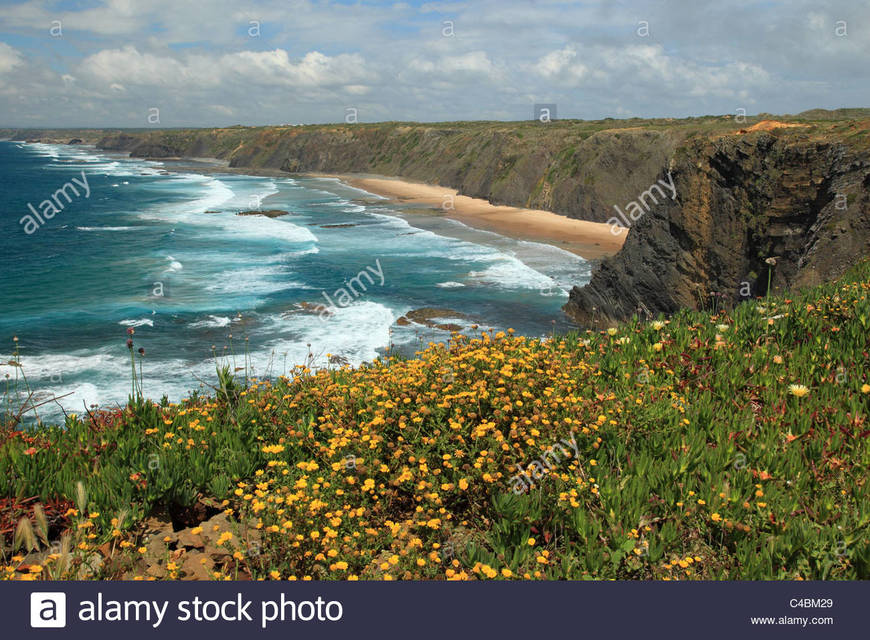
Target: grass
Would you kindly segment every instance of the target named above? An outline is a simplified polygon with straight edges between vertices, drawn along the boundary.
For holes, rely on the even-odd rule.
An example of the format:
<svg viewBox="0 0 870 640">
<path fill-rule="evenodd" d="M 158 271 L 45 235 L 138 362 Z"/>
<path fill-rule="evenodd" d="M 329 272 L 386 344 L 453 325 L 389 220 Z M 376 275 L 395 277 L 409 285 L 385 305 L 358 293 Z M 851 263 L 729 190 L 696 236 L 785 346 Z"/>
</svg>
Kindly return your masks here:
<svg viewBox="0 0 870 640">
<path fill-rule="evenodd" d="M 291 377 L 242 385 L 222 370 L 219 394 L 161 405 L 136 397 L 122 410 L 69 417 L 64 425 L 21 431 L 10 425 L 0 435 L 0 528 L 4 533 L 0 574 L 7 578 L 70 577 L 99 555 L 98 579 L 147 574 L 143 519 L 162 508 L 181 510 L 205 502 L 227 516 L 214 544 L 219 552 L 212 577 L 264 579 L 870 579 L 870 502 L 866 475 L 870 456 L 868 353 L 870 349 L 870 262 L 864 260 L 839 281 L 787 297 L 762 298 L 716 314 L 686 311 L 651 322 L 634 321 L 600 332 L 589 331 L 542 340 L 491 332 L 431 345 L 411 359 L 388 357 L 367 366 L 314 371 L 300 366 Z M 167 546 L 164 563 L 169 578 L 185 577 Z"/>
</svg>

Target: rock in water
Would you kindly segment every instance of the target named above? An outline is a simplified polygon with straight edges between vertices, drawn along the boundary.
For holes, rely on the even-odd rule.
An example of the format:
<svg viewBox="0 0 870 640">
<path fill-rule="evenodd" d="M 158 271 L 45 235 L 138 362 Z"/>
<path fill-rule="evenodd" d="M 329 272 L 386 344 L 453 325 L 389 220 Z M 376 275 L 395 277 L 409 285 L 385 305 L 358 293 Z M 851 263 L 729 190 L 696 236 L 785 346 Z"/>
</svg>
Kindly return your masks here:
<svg viewBox="0 0 870 640">
<path fill-rule="evenodd" d="M 262 216 L 270 218 L 275 218 L 287 215 L 289 215 L 289 211 L 279 210 L 251 210 L 239 212 L 235 215 L 244 216 Z"/>
</svg>

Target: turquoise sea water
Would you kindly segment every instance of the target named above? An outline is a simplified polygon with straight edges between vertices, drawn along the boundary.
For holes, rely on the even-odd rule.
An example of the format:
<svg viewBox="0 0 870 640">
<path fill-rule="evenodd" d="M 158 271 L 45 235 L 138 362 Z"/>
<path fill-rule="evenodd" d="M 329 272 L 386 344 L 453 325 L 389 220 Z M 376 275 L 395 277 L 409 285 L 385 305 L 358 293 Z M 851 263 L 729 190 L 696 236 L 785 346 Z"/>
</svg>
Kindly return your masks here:
<svg viewBox="0 0 870 640">
<path fill-rule="evenodd" d="M 262 377 L 284 374 L 312 354 L 318 366 L 332 353 L 354 364 L 375 359 L 389 346 L 410 353 L 429 341 L 447 341 L 450 333 L 417 325 L 398 326 L 395 321 L 406 312 L 428 306 L 457 311 L 457 317 L 444 316 L 472 335 L 471 324 L 541 336 L 570 327 L 561 310 L 571 286 L 589 281 L 589 263 L 552 246 L 520 241 L 472 229 L 433 213 L 410 211 L 331 179 L 249 176 L 181 171 L 178 165 L 133 159 L 81 147 L 0 141 L 0 363 L 9 360 L 16 335 L 25 372 L 40 396 L 71 394 L 59 401 L 67 410 L 81 412 L 84 404 L 122 404 L 131 390 L 126 328 L 135 327 L 135 346 L 146 348 L 143 367 L 145 395 L 177 400 L 215 378 L 212 346 L 220 356 L 234 350 L 238 367 L 243 365 L 246 339 L 253 374 Z M 63 208 L 28 234 L 21 220 L 44 201 L 68 183 L 78 190 L 56 197 Z M 350 304 L 323 315 L 299 303 L 327 304 L 323 292 L 338 303 L 336 292 L 364 270 L 373 276 L 357 280 Z M 236 212 L 258 206 L 263 209 L 285 209 L 292 214 L 276 219 L 236 216 Z M 58 406 L 44 406 L 42 415 L 60 414 Z M 6 364 L 0 368 L 0 379 L 15 371 Z"/>
</svg>

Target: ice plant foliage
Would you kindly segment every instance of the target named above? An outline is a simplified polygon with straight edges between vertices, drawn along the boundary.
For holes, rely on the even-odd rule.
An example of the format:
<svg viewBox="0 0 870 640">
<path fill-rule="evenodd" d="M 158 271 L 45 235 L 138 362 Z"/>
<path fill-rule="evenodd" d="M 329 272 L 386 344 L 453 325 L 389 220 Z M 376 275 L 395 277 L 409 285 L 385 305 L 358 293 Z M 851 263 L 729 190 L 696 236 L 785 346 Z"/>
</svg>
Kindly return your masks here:
<svg viewBox="0 0 870 640">
<path fill-rule="evenodd" d="M 107 557 L 96 577 L 153 576 L 156 562 L 170 579 L 188 576 L 184 550 L 143 541 L 143 517 L 164 506 L 175 512 L 206 503 L 223 511 L 223 527 L 203 522 L 188 532 L 211 540 L 212 576 L 275 579 L 832 579 L 870 578 L 870 506 L 866 473 L 870 452 L 870 366 L 870 263 L 862 262 L 840 281 L 783 299 L 772 296 L 713 314 L 696 312 L 543 340 L 491 332 L 430 345 L 411 359 L 388 356 L 367 366 L 314 371 L 300 366 L 291 378 L 222 386 L 217 398 L 195 396 L 179 404 L 133 403 L 111 417 L 70 415 L 63 429 L 7 430 L 0 441 L 0 493 L 76 503 L 65 515 L 67 548 L 36 568 L 25 562 L 26 545 L 46 546 L 22 524 L 18 547 L 6 531 L 3 576 L 28 579 L 74 572 L 96 553 Z M 535 460 L 547 468 L 546 478 L 513 492 L 512 479 Z"/>
</svg>

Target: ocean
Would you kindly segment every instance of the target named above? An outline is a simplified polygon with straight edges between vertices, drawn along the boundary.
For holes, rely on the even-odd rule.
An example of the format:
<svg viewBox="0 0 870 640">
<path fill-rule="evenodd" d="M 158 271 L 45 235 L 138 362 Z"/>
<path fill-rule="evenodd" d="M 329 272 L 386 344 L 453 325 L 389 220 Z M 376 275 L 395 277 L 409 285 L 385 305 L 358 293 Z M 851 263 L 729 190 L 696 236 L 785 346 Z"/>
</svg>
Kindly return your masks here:
<svg viewBox="0 0 870 640">
<path fill-rule="evenodd" d="M 81 413 L 86 405 L 114 406 L 125 402 L 131 390 L 127 328 L 134 328 L 134 347 L 146 349 L 141 362 L 145 396 L 177 401 L 216 382 L 215 357 L 260 378 L 292 373 L 294 365 L 361 364 L 392 351 L 410 355 L 430 343 L 449 340 L 449 330 L 413 323 L 396 324 L 401 315 L 423 308 L 445 309 L 435 322 L 460 326 L 464 335 L 511 328 L 524 335 L 544 336 L 572 328 L 561 310 L 571 286 L 589 282 L 590 263 L 554 246 L 513 239 L 471 228 L 432 212 L 414 211 L 328 178 L 262 177 L 222 173 L 204 162 L 200 174 L 187 163 L 139 160 L 86 147 L 3 141 L 0 147 L 0 363 L 7 363 L 17 343 L 24 373 L 37 398 L 65 397 L 38 409 L 43 420 L 60 417 L 63 411 Z M 61 208 L 49 219 L 31 214 L 52 209 L 39 205 L 69 183 L 77 187 L 57 196 Z M 235 215 L 251 208 L 287 210 L 291 215 L 274 218 Z M 16 367 L 0 365 L 0 385 L 15 379 Z"/>
</svg>

